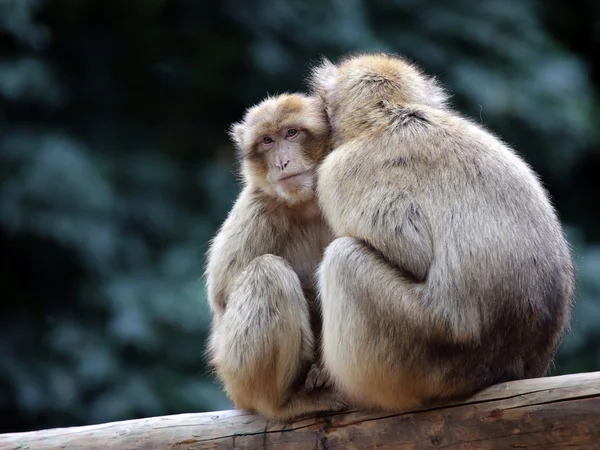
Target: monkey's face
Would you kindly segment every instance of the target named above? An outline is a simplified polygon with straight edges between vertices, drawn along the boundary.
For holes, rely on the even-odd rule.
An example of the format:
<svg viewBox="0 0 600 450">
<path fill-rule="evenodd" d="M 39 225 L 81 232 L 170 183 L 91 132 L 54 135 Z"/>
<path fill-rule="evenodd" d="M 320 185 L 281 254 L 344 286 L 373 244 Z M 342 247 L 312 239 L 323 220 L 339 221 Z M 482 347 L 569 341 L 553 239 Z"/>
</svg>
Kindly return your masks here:
<svg viewBox="0 0 600 450">
<path fill-rule="evenodd" d="M 243 122 L 232 126 L 232 136 L 241 151 L 242 164 L 244 177 L 248 182 L 270 195 L 278 198 L 289 204 L 301 203 L 309 200 L 313 197 L 316 183 L 315 175 L 317 166 L 324 158 L 328 149 L 328 132 L 326 119 L 322 105 L 317 99 L 297 94 L 269 98 L 249 110 Z"/>
</svg>

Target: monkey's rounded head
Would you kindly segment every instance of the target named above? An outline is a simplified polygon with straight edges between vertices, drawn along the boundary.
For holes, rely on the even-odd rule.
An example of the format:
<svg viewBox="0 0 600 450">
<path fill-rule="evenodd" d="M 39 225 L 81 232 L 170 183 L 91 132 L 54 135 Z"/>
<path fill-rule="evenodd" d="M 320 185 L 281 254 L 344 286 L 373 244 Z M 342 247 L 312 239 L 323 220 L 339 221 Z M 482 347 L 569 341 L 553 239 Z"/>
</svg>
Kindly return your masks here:
<svg viewBox="0 0 600 450">
<path fill-rule="evenodd" d="M 410 104 L 426 105 L 435 108 L 442 108 L 446 106 L 447 96 L 443 89 L 438 85 L 435 79 L 424 74 L 419 68 L 402 57 L 381 53 L 365 53 L 350 56 L 335 64 L 324 58 L 318 66 L 314 67 L 309 81 L 314 94 L 321 98 L 334 127 L 337 116 L 352 113 L 364 113 L 382 101 L 399 106 Z"/>
<path fill-rule="evenodd" d="M 248 109 L 242 121 L 231 125 L 230 136 L 238 150 L 242 166 L 242 174 L 245 182 L 267 194 L 291 205 L 306 202 L 314 197 L 316 169 L 329 150 L 329 132 L 327 119 L 322 103 L 318 97 L 299 94 L 284 94 L 268 98 Z"/>
</svg>

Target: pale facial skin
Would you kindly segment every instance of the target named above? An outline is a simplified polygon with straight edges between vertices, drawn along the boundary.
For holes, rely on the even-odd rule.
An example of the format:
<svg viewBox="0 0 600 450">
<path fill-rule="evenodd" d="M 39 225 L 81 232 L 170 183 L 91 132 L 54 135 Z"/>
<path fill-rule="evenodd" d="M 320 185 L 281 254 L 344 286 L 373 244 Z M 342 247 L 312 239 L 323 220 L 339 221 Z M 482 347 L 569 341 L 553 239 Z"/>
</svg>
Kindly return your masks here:
<svg viewBox="0 0 600 450">
<path fill-rule="evenodd" d="M 267 181 L 273 186 L 279 196 L 291 203 L 297 203 L 309 200 L 314 194 L 314 164 L 305 157 L 302 150 L 308 134 L 300 128 L 284 126 L 271 133 L 262 136 L 257 148 L 262 155 L 268 167 Z"/>
<path fill-rule="evenodd" d="M 315 202 L 316 172 L 318 166 L 329 151 L 329 129 L 322 102 L 317 98 L 294 94 L 289 94 L 273 98 L 269 98 L 248 110 L 243 121 L 232 125 L 230 134 L 242 157 L 242 170 L 248 185 L 261 191 L 281 205 L 304 208 Z"/>
</svg>

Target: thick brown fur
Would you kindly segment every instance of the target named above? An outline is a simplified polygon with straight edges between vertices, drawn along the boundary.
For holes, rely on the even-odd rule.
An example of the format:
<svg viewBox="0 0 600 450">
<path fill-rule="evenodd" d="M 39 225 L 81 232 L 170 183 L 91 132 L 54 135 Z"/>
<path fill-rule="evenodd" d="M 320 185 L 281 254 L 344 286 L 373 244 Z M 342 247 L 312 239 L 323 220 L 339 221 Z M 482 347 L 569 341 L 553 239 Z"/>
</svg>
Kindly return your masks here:
<svg viewBox="0 0 600 450">
<path fill-rule="evenodd" d="M 240 154 L 243 189 L 228 216 L 210 246 L 206 271 L 209 301 L 214 315 L 208 349 L 211 362 L 229 397 L 238 408 L 254 410 L 269 418 L 285 419 L 311 412 L 339 409 L 344 406 L 330 389 L 316 389 L 309 393 L 302 392 L 302 382 L 311 363 L 316 360 L 316 335 L 321 322 L 315 304 L 314 273 L 332 236 L 317 207 L 314 190 L 316 169 L 330 148 L 329 133 L 325 114 L 320 99 L 297 94 L 285 94 L 267 99 L 248 110 L 243 120 L 231 126 L 231 136 Z M 282 176 L 299 172 L 300 176 L 282 182 Z M 265 137 L 273 141 L 265 145 Z M 289 129 L 296 133 L 288 137 Z"/>
<path fill-rule="evenodd" d="M 499 382 L 545 375 L 570 320 L 575 275 L 570 251 L 549 198 L 534 172 L 514 151 L 484 128 L 450 110 L 446 103 L 446 95 L 436 81 L 402 58 L 381 54 L 366 54 L 347 58 L 336 65 L 326 60 L 312 73 L 313 90 L 324 99 L 335 146 L 319 168 L 317 194 L 320 207 L 336 238 L 326 250 L 319 272 L 323 320 L 323 368 L 353 406 L 400 411 L 470 394 L 486 386 Z"/>
</svg>

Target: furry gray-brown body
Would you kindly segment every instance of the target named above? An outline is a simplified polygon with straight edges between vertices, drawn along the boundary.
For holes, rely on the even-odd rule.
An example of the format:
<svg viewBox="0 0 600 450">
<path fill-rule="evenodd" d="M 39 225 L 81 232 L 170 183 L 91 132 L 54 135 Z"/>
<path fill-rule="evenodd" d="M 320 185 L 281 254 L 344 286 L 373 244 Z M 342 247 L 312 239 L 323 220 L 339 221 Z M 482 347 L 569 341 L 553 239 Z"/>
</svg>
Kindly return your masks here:
<svg viewBox="0 0 600 450">
<path fill-rule="evenodd" d="M 570 251 L 553 208 L 536 175 L 514 151 L 482 127 L 448 109 L 444 92 L 436 83 L 402 59 L 385 55 L 360 55 L 334 65 L 326 61 L 313 72 L 312 85 L 327 106 L 335 147 L 319 168 L 317 193 L 320 207 L 336 238 L 328 247 L 319 271 L 323 320 L 323 365 L 334 383 L 355 406 L 401 410 L 467 394 L 497 382 L 545 375 L 569 322 L 575 277 Z"/>
</svg>

